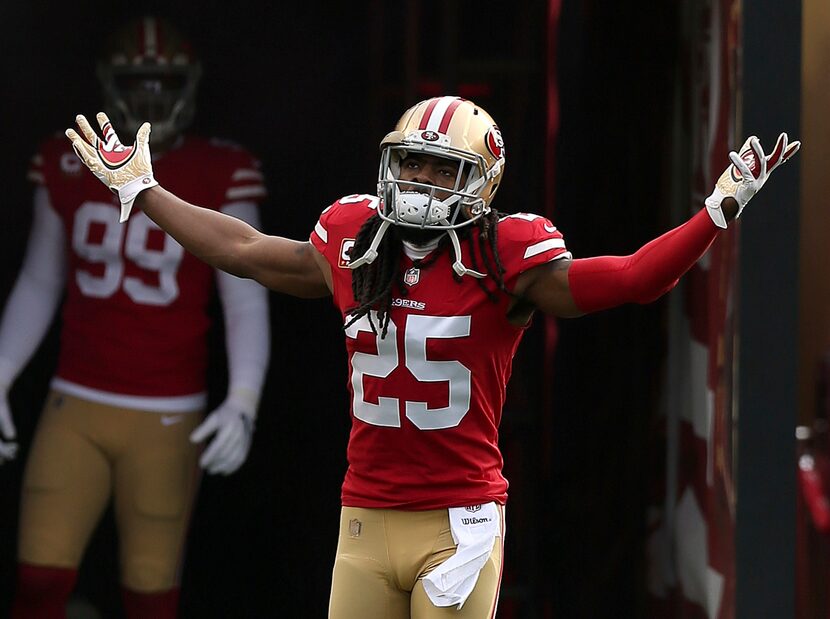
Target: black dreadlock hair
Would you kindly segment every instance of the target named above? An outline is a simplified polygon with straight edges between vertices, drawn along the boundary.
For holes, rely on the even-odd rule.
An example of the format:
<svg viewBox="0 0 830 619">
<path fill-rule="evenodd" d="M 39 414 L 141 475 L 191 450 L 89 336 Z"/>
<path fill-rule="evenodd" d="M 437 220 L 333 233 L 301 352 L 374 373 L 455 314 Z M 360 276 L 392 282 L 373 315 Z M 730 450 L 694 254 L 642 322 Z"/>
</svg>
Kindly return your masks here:
<svg viewBox="0 0 830 619">
<path fill-rule="evenodd" d="M 380 328 L 382 337 L 386 336 L 390 319 L 393 292 L 396 287 L 402 295 L 406 294 L 400 269 L 400 259 L 402 251 L 402 241 L 400 232 L 396 226 L 390 226 L 378 247 L 378 257 L 371 263 L 353 270 L 352 285 L 356 306 L 348 313 L 352 316 L 344 328 L 348 327 L 364 316 L 368 316 L 370 325 L 374 334 Z M 505 271 L 497 251 L 497 226 L 500 216 L 499 212 L 493 209 L 473 223 L 457 230 L 460 242 L 471 241 L 471 268 L 481 272 L 479 260 L 488 278 L 495 283 L 497 289 L 512 296 L 505 286 L 503 278 Z M 382 222 L 381 218 L 375 213 L 364 222 L 350 251 L 350 257 L 359 257 L 365 253 Z M 414 267 L 424 268 L 432 264 L 443 251 L 451 251 L 449 236 L 444 234 L 437 248 L 424 259 L 415 261 Z M 486 283 L 487 279 L 475 279 L 493 303 L 498 301 L 498 296 Z M 372 309 L 377 311 L 379 324 L 375 326 L 371 314 Z M 461 276 L 453 272 L 456 281 L 461 282 Z"/>
</svg>

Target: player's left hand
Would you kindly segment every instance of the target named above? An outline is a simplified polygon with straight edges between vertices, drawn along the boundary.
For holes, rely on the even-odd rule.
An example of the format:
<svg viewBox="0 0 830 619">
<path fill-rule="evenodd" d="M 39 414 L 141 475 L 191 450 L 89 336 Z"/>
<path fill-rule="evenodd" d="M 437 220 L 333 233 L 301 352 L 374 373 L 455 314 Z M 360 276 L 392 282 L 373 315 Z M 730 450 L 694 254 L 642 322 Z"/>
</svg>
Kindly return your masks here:
<svg viewBox="0 0 830 619">
<path fill-rule="evenodd" d="M 206 418 L 190 435 L 191 442 L 199 443 L 214 435 L 200 459 L 200 466 L 212 474 L 228 475 L 236 471 L 244 462 L 249 451 L 252 439 L 256 414 L 256 405 L 250 399 L 231 393 L 218 408 L 209 414 Z"/>
<path fill-rule="evenodd" d="M 760 142 L 756 136 L 749 137 L 738 152 L 733 151 L 729 153 L 731 163 L 718 179 L 713 192 L 705 201 L 708 212 L 717 227 L 726 228 L 728 223 L 721 207 L 724 198 L 735 198 L 738 208 L 735 219 L 739 217 L 743 209 L 749 201 L 764 185 L 772 171 L 790 158 L 799 150 L 801 144 L 798 140 L 790 143 L 786 133 L 781 133 L 771 154 L 766 156 L 762 148 Z"/>
<path fill-rule="evenodd" d="M 117 136 L 106 114 L 100 111 L 96 116 L 104 139 L 99 138 L 83 115 L 76 116 L 76 123 L 83 134 L 83 138 L 71 128 L 66 130 L 65 134 L 71 141 L 76 154 L 98 179 L 119 196 L 121 205 L 120 222 L 127 220 L 135 199 L 140 192 L 158 184 L 153 177 L 152 163 L 149 146 L 150 124 L 145 122 L 137 131 L 135 145 L 125 146 Z"/>
</svg>

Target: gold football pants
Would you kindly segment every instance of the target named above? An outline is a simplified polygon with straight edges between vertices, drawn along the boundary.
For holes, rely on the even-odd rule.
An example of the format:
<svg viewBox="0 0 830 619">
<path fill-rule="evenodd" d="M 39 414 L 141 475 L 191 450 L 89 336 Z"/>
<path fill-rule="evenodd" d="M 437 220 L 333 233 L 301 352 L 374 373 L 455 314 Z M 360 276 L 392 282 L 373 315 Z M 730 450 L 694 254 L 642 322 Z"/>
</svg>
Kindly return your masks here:
<svg viewBox="0 0 830 619">
<path fill-rule="evenodd" d="M 455 606 L 440 608 L 433 605 L 425 592 L 421 579 L 454 554 L 456 547 L 451 533 L 447 510 L 408 511 L 343 507 L 341 513 L 338 546 L 335 560 L 328 619 L 491 619 L 494 615 L 498 597 L 502 564 L 502 538 L 497 538 L 489 559 L 481 571 L 475 588 L 460 610 Z"/>
<path fill-rule="evenodd" d="M 49 395 L 38 425 L 25 470 L 21 503 L 18 556 L 21 562 L 47 566 L 77 568 L 93 531 L 112 497 L 117 527 L 122 584 L 133 590 L 143 592 L 164 591 L 178 584 L 180 563 L 189 517 L 199 478 L 198 459 L 199 447 L 189 442 L 189 435 L 203 417 L 197 413 L 178 413 L 164 414 L 120 408 L 87 401 L 53 391 Z"/>
</svg>

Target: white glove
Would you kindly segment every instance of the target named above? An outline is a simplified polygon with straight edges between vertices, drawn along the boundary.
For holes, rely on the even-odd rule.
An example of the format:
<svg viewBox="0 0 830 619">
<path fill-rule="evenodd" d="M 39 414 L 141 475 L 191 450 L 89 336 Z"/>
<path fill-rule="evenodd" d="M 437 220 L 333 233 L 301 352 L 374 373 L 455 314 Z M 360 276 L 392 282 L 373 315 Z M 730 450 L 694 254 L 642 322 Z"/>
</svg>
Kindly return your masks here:
<svg viewBox="0 0 830 619">
<path fill-rule="evenodd" d="M 118 195 L 121 205 L 120 222 L 126 221 L 137 195 L 142 191 L 158 184 L 153 177 L 152 164 L 149 144 L 150 124 L 146 122 L 139 127 L 136 136 L 136 143 L 132 146 L 123 146 L 105 113 L 99 112 L 96 117 L 101 128 L 104 141 L 100 140 L 84 116 L 79 114 L 76 118 L 76 122 L 85 138 L 80 137 L 73 129 L 67 129 L 65 134 L 71 141 L 76 154 L 101 182 Z"/>
<path fill-rule="evenodd" d="M 16 441 L 16 430 L 12 418 L 8 400 L 8 393 L 4 388 L 0 394 L 0 435 L 0 464 L 7 460 L 11 460 L 15 458 L 18 449 L 18 445 Z"/>
<path fill-rule="evenodd" d="M 214 433 L 216 434 L 200 458 L 200 466 L 212 474 L 228 475 L 236 471 L 246 459 L 251 445 L 256 415 L 256 398 L 252 393 L 241 390 L 236 390 L 231 392 L 222 404 L 212 412 L 207 417 L 190 435 L 191 442 L 198 444 Z"/>
<path fill-rule="evenodd" d="M 726 218 L 721 208 L 722 201 L 728 197 L 734 198 L 738 204 L 737 219 L 748 202 L 764 185 L 772 171 L 793 156 L 802 144 L 798 141 L 789 144 L 787 133 L 780 133 L 772 153 L 766 157 L 757 137 L 752 136 L 746 140 L 738 153 L 733 151 L 728 154 L 733 165 L 728 166 L 717 181 L 713 192 L 705 201 L 708 213 L 717 227 L 727 228 Z"/>
</svg>

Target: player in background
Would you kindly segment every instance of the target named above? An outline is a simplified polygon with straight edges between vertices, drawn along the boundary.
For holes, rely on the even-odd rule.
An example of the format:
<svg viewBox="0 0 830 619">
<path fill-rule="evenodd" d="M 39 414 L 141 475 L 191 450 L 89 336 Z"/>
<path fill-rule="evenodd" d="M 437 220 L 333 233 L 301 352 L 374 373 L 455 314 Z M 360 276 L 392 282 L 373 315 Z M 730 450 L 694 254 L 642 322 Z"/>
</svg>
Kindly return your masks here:
<svg viewBox="0 0 830 619">
<path fill-rule="evenodd" d="M 0 326 L 0 459 L 15 457 L 15 431 L 8 405 L 8 390 L 44 337 L 63 296 L 59 360 L 26 464 L 20 512 L 18 581 L 11 617 L 30 619 L 62 617 L 87 543 L 109 501 L 113 501 L 118 534 L 123 601 L 127 618 L 165 619 L 177 616 L 181 562 L 190 513 L 199 482 L 199 465 L 211 473 L 231 475 L 247 458 L 269 355 L 268 292 L 258 284 L 215 270 L 198 260 L 142 213 L 121 225 L 119 198 L 88 174 L 62 136 L 44 142 L 28 174 L 35 185 L 33 226 L 21 272 L 7 302 Z M 257 160 L 238 146 L 183 133 L 193 118 L 200 65 L 187 42 L 167 21 L 146 17 L 131 22 L 112 36 L 97 68 L 108 111 L 123 130 L 134 131 L 145 118 L 155 123 L 153 165 L 159 178 L 180 195 L 259 227 L 258 205 L 267 194 Z M 209 305 L 216 288 L 224 315 L 228 372 L 228 397 L 206 417 Z"/>
<path fill-rule="evenodd" d="M 331 296 L 342 314 L 348 359 L 352 425 L 347 451 L 349 464 L 343 486 L 340 528 L 328 613 L 334 619 L 491 618 L 495 614 L 500 584 L 507 490 L 498 443 L 498 429 L 513 355 L 535 311 L 569 318 L 631 302 L 648 303 L 670 290 L 761 187 L 772 171 L 799 149 L 782 134 L 768 157 L 754 136 L 735 154 L 703 209 L 684 224 L 655 239 L 631 255 L 573 259 L 559 230 L 546 218 L 527 213 L 502 214 L 491 206 L 505 168 L 505 147 L 499 129 L 487 113 L 470 101 L 448 96 L 423 101 L 406 111 L 393 131 L 382 140 L 377 196 L 357 194 L 345 196 L 324 210 L 307 242 L 268 236 L 231 217 L 187 203 L 157 184 L 149 156 L 149 123 L 139 128 L 134 146 L 122 145 L 104 114 L 97 115 L 104 139 L 100 139 L 83 116 L 76 117 L 82 136 L 71 129 L 66 132 L 80 158 L 101 181 L 119 193 L 125 217 L 134 204 L 193 253 L 219 269 L 256 280 L 272 289 L 302 297 Z M 336 156 L 322 163 L 336 166 Z"/>
</svg>

